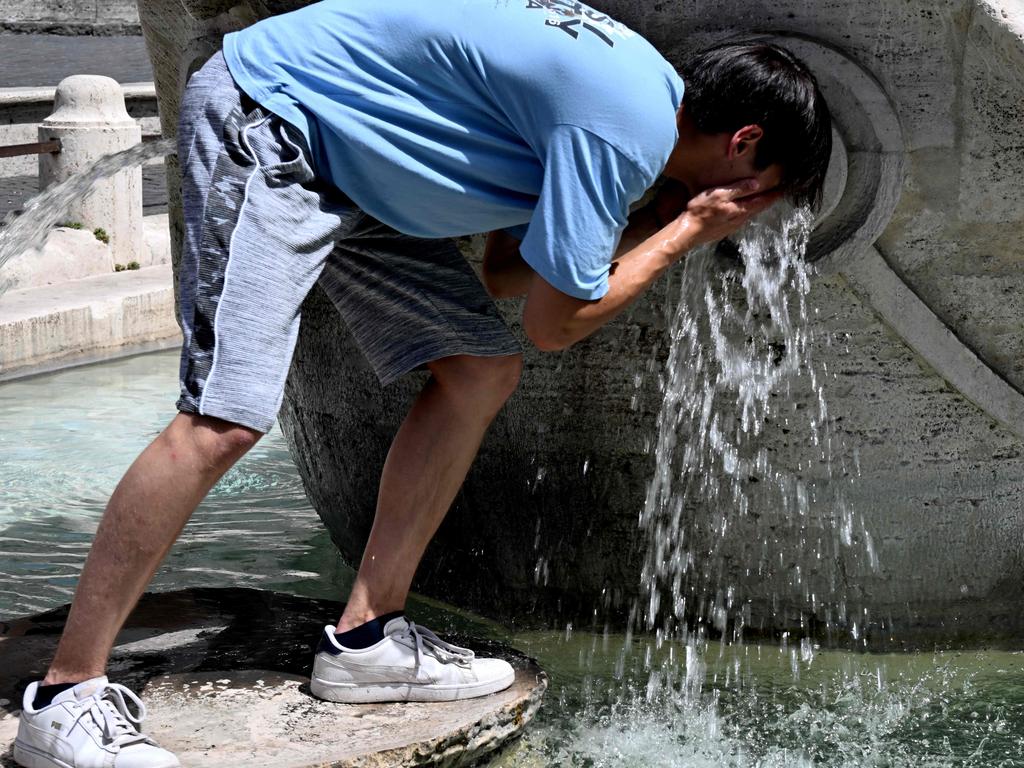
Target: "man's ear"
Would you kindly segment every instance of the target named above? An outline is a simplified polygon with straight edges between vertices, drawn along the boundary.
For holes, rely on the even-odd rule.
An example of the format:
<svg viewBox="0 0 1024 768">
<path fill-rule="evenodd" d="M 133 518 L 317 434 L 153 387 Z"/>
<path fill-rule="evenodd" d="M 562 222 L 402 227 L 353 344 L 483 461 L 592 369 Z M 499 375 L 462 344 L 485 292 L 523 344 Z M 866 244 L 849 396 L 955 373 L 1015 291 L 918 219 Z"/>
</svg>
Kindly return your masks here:
<svg viewBox="0 0 1024 768">
<path fill-rule="evenodd" d="M 756 152 L 757 143 L 763 136 L 763 129 L 757 125 L 748 125 L 740 129 L 734 133 L 730 141 L 728 152 L 729 159 L 740 159 L 748 157 L 753 157 Z"/>
</svg>

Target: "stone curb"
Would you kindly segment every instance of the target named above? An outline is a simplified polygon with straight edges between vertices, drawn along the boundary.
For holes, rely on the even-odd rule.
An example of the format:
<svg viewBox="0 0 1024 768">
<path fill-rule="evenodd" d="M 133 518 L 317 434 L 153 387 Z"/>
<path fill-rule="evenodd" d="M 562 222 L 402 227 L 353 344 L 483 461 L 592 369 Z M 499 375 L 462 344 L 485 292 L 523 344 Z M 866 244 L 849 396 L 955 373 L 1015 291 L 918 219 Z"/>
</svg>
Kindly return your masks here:
<svg viewBox="0 0 1024 768">
<path fill-rule="evenodd" d="M 0 88 L 0 109 L 15 107 L 36 106 L 45 106 L 48 110 L 52 110 L 55 86 L 39 86 L 25 87 L 14 87 Z M 120 84 L 124 94 L 125 102 L 146 101 L 155 100 L 156 95 L 154 82 L 133 82 Z"/>
<path fill-rule="evenodd" d="M 142 34 L 141 24 L 132 22 L 96 23 L 80 22 L 53 22 L 1 21 L 0 26 L 0 31 L 19 34 L 49 34 L 73 36 L 137 36 Z"/>
<path fill-rule="evenodd" d="M 180 333 L 176 320 L 171 266 L 164 265 L 82 279 L 44 287 L 10 292 L 0 299 L 0 381 L 57 368 L 154 349 L 170 347 L 180 343 Z"/>
</svg>

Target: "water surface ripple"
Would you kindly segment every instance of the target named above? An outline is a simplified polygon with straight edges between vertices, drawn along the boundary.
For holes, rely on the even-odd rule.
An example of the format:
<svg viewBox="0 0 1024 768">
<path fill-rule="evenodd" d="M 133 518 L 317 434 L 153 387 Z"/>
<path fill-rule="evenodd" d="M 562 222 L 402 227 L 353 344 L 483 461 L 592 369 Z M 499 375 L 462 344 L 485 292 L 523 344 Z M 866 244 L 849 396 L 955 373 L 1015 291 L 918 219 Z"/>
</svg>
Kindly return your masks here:
<svg viewBox="0 0 1024 768">
<path fill-rule="evenodd" d="M 130 463 L 173 417 L 177 385 L 177 352 L 161 352 L 4 383 L 0 393 L 0 618 L 46 610 L 71 599 L 78 575 L 108 497 Z M 221 480 L 191 519 L 152 583 L 153 590 L 198 586 L 247 586 L 282 589 L 308 595 L 341 597 L 351 572 L 342 564 L 314 510 L 309 506 L 280 432 L 276 428 Z"/>
</svg>

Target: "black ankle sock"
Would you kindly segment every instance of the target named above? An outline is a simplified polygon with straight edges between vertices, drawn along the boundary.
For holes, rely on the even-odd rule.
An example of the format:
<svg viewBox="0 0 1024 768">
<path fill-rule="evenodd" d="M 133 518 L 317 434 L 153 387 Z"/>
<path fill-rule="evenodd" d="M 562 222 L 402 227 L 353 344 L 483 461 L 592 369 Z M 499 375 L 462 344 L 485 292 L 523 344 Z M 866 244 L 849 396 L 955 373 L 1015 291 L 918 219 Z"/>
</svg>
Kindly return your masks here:
<svg viewBox="0 0 1024 768">
<path fill-rule="evenodd" d="M 72 688 L 77 683 L 59 683 L 61 684 L 42 685 L 38 685 L 32 705 L 33 709 L 38 709 L 50 705 L 55 696 L 65 690 Z"/>
<path fill-rule="evenodd" d="M 369 647 L 384 639 L 384 626 L 393 619 L 403 615 L 403 611 L 397 611 L 380 616 L 352 629 L 342 633 L 336 633 L 335 637 L 340 645 L 352 649 L 360 649 Z"/>
</svg>

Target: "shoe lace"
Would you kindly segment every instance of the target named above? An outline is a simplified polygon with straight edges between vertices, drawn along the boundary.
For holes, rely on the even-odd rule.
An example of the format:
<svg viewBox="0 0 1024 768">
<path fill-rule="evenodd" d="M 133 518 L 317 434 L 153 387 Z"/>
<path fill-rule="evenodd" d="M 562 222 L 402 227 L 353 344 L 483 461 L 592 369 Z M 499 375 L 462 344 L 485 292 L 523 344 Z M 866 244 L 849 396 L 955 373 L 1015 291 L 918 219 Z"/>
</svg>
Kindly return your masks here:
<svg viewBox="0 0 1024 768">
<path fill-rule="evenodd" d="M 90 714 L 94 724 L 100 728 L 103 741 L 106 746 L 121 747 L 141 741 L 154 744 L 153 740 L 138 731 L 137 727 L 146 716 L 146 708 L 141 699 L 127 687 L 116 683 L 108 683 L 90 697 L 94 701 L 89 706 L 84 705 L 75 722 Z M 139 714 L 133 715 L 129 709 L 125 697 L 133 702 Z"/>
<path fill-rule="evenodd" d="M 470 667 L 475 655 L 472 650 L 451 644 L 441 639 L 434 633 L 427 628 L 408 621 L 407 629 L 401 636 L 414 642 L 415 656 L 415 670 L 420 669 L 422 654 L 426 652 L 445 664 L 452 663 L 464 667 Z"/>
</svg>

